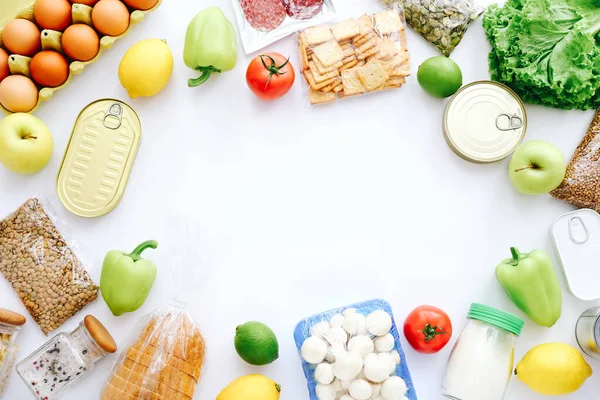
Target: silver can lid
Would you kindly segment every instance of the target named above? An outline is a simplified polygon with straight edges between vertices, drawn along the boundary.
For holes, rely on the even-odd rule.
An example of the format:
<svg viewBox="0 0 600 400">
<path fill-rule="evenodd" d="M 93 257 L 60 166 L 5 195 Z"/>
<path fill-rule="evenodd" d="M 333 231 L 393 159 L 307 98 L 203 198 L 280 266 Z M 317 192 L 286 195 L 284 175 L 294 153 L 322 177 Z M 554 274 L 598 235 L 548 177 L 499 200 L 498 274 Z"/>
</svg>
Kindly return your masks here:
<svg viewBox="0 0 600 400">
<path fill-rule="evenodd" d="M 499 83 L 491 81 L 477 81 L 464 86 L 452 97 L 447 105 L 444 115 L 443 128 L 444 136 L 451 149 L 458 155 L 468 161 L 478 163 L 491 163 L 505 158 L 514 152 L 524 137 L 527 126 L 527 118 L 524 106 L 518 95 L 509 88 Z"/>
</svg>

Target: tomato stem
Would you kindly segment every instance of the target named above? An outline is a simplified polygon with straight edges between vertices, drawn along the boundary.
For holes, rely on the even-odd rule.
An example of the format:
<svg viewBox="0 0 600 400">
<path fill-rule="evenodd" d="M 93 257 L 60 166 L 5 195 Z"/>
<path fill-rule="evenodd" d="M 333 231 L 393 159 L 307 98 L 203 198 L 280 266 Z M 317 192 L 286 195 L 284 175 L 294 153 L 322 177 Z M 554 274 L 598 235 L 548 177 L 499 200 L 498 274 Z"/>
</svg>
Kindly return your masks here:
<svg viewBox="0 0 600 400">
<path fill-rule="evenodd" d="M 438 327 L 437 326 L 433 326 L 432 327 L 430 323 L 427 323 L 423 329 L 420 331 L 424 334 L 425 338 L 425 342 L 428 342 L 435 339 L 436 335 L 449 334 L 449 333 L 442 330 Z"/>
<path fill-rule="evenodd" d="M 289 62 L 290 58 L 289 58 L 281 65 L 277 66 L 275 60 L 271 56 L 267 55 L 259 55 L 259 56 L 264 67 L 266 69 L 270 72 L 265 85 L 265 89 L 267 88 L 271 79 L 273 75 L 282 75 L 286 73 L 279 71 L 286 66 Z M 272 62 L 268 67 L 264 59 L 265 56 Z"/>
</svg>

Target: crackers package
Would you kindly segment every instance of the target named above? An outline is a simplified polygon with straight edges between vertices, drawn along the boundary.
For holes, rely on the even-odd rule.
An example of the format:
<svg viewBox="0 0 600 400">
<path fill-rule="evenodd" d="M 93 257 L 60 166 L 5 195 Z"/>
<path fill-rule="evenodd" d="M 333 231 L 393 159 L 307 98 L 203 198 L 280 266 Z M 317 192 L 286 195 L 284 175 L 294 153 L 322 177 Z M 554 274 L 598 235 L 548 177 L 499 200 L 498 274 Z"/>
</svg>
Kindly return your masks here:
<svg viewBox="0 0 600 400">
<path fill-rule="evenodd" d="M 189 400 L 193 399 L 195 386 L 200 378 L 205 356 L 205 344 L 199 329 L 187 311 L 176 306 L 172 306 L 149 315 L 142 320 L 139 331 L 129 346 L 125 347 L 117 361 L 101 393 L 101 400 L 135 400 L 140 399 Z"/>
<path fill-rule="evenodd" d="M 329 25 L 319 25 L 300 32 L 298 36 L 299 50 L 302 64 L 301 70 L 309 86 L 309 96 L 311 104 L 329 103 L 339 98 L 390 89 L 400 88 L 405 82 L 406 77 L 410 75 L 410 57 L 406 46 L 405 25 L 403 14 L 398 8 L 393 8 L 370 15 L 364 14 L 358 18 L 353 18 Z"/>
</svg>

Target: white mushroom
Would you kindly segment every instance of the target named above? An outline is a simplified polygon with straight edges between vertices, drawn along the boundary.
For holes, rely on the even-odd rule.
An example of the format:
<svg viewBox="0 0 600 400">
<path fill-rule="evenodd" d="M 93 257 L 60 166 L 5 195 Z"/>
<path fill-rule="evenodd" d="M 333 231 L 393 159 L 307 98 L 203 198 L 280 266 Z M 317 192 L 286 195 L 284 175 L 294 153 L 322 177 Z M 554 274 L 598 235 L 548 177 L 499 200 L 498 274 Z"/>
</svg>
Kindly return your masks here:
<svg viewBox="0 0 600 400">
<path fill-rule="evenodd" d="M 347 380 L 340 380 L 341 385 L 343 390 L 348 390 L 350 385 L 354 380 L 355 379 L 351 379 Z"/>
<path fill-rule="evenodd" d="M 335 362 L 336 356 L 337 354 L 341 354 L 346 352 L 346 348 L 345 345 L 341 344 L 335 344 L 330 346 L 329 345 L 325 359 L 329 362 L 331 363 Z"/>
<path fill-rule="evenodd" d="M 325 338 L 331 345 L 338 344 L 346 345 L 348 341 L 348 335 L 346 331 L 341 327 L 333 327 L 328 329 Z"/>
<path fill-rule="evenodd" d="M 340 400 L 356 400 L 354 399 L 350 396 L 351 395 L 346 394 L 342 395 L 339 399 Z"/>
<path fill-rule="evenodd" d="M 363 359 L 365 365 L 370 362 L 377 361 L 378 357 L 376 353 L 371 353 L 364 357 L 364 361 Z"/>
<path fill-rule="evenodd" d="M 311 326 L 310 330 L 310 334 L 311 336 L 315 336 L 321 338 L 325 338 L 329 329 L 330 329 L 330 325 L 329 322 L 325 321 L 321 321 Z"/>
<path fill-rule="evenodd" d="M 313 364 L 317 364 L 323 361 L 327 352 L 327 344 L 321 339 L 315 336 L 311 336 L 304 341 L 301 348 L 301 354 L 304 360 L 309 363 Z"/>
<path fill-rule="evenodd" d="M 369 332 L 370 333 L 375 336 L 382 336 L 390 332 L 392 325 L 392 320 L 390 315 L 386 312 L 382 310 L 375 310 L 366 317 L 366 326 Z"/>
<path fill-rule="evenodd" d="M 363 358 L 370 353 L 372 353 L 374 349 L 374 344 L 372 340 L 369 336 L 363 335 L 359 335 L 350 339 L 348 343 L 348 352 L 356 352 L 362 356 Z"/>
<path fill-rule="evenodd" d="M 393 336 L 389 333 L 382 336 L 376 338 L 374 342 L 374 346 L 377 352 L 388 352 L 394 349 L 395 344 L 395 340 Z"/>
<path fill-rule="evenodd" d="M 336 400 L 336 392 L 333 387 L 332 385 L 317 384 L 316 387 L 315 391 L 317 396 L 319 400 Z"/>
<path fill-rule="evenodd" d="M 336 314 L 332 316 L 329 322 L 330 326 L 333 327 L 341 327 L 344 321 L 344 316 L 341 314 Z"/>
<path fill-rule="evenodd" d="M 345 319 L 343 325 L 344 330 L 350 335 L 353 336 L 360 334 L 364 332 L 366 327 L 366 317 L 359 313 L 352 313 L 349 315 L 345 316 Z"/>
<path fill-rule="evenodd" d="M 346 308 L 342 313 L 343 316 L 346 317 L 347 317 L 352 314 L 356 313 L 356 309 L 354 308 Z"/>
<path fill-rule="evenodd" d="M 375 384 L 372 384 L 372 398 L 375 398 L 380 397 L 381 390 L 381 386 L 383 386 L 379 383 Z"/>
<path fill-rule="evenodd" d="M 396 365 L 400 364 L 401 363 L 401 359 L 399 354 L 397 350 L 394 350 L 390 352 L 390 354 L 392 357 L 392 358 Z"/>
<path fill-rule="evenodd" d="M 394 361 L 393 356 L 389 353 L 385 352 L 387 353 L 379 353 L 378 356 L 380 362 L 385 363 L 387 364 L 389 373 L 390 375 L 396 368 L 396 364 Z"/>
<path fill-rule="evenodd" d="M 349 392 L 352 397 L 357 400 L 367 400 L 371 397 L 372 393 L 372 388 L 370 384 L 366 380 L 362 379 L 358 379 L 351 383 L 349 388 Z"/>
<path fill-rule="evenodd" d="M 380 354 L 376 355 L 374 354 L 375 357 L 370 357 L 370 355 L 365 359 L 364 366 L 364 373 L 368 380 L 377 383 L 382 382 L 388 378 L 390 374 L 390 366 L 388 362 L 384 359 L 380 358 Z"/>
<path fill-rule="evenodd" d="M 321 384 L 331 384 L 334 379 L 334 375 L 332 365 L 328 363 L 320 363 L 316 368 L 314 373 L 314 377 L 317 382 Z"/>
<path fill-rule="evenodd" d="M 363 365 L 363 361 L 359 354 L 353 353 L 344 352 L 336 355 L 336 360 L 333 366 L 334 376 L 341 380 L 347 380 L 355 378 L 361 371 Z"/>
<path fill-rule="evenodd" d="M 408 390 L 406 385 L 403 379 L 397 376 L 390 376 L 383 384 L 381 390 L 381 396 L 386 400 L 403 400 L 404 396 Z"/>
</svg>

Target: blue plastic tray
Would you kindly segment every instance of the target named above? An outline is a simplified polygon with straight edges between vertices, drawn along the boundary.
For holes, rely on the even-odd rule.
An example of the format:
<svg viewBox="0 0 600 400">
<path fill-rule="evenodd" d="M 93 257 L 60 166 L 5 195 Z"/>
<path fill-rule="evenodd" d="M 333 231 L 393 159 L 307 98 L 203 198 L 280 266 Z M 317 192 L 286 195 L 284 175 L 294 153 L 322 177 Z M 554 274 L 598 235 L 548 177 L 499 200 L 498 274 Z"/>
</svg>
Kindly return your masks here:
<svg viewBox="0 0 600 400">
<path fill-rule="evenodd" d="M 382 299 L 373 299 L 324 312 L 304 319 L 298 323 L 294 331 L 294 337 L 299 356 L 302 362 L 303 369 L 307 382 L 310 398 L 310 400 L 318 400 L 315 390 L 317 383 L 313 378 L 315 366 L 310 364 L 303 360 L 300 351 L 304 340 L 310 336 L 310 328 L 315 324 L 322 321 L 329 321 L 332 316 L 338 313 L 342 313 L 346 308 L 355 308 L 357 311 L 365 316 L 376 310 L 385 310 L 392 318 L 392 328 L 390 332 L 395 340 L 395 350 L 397 350 L 400 356 L 401 362 L 396 369 L 396 374 L 404 380 L 408 388 L 406 396 L 409 400 L 417 400 L 417 396 L 414 387 L 403 350 L 400 343 L 398 331 L 390 304 Z"/>
</svg>

